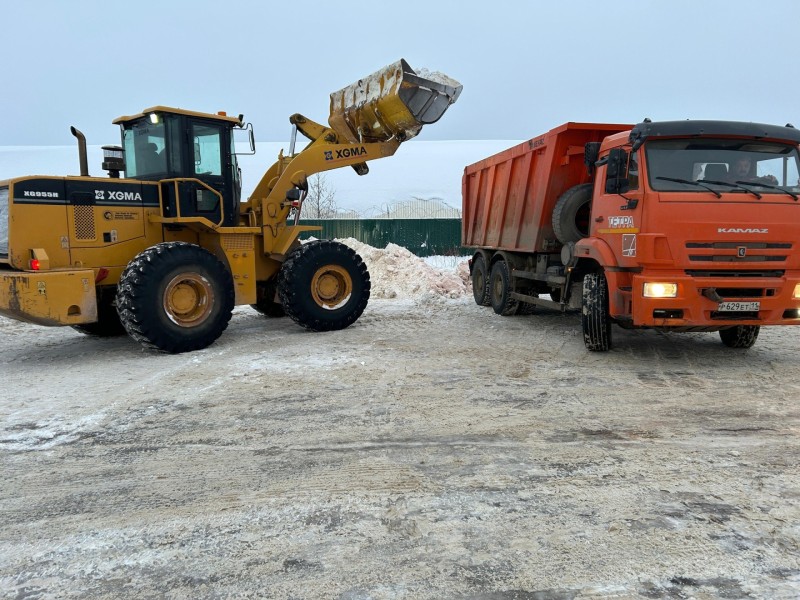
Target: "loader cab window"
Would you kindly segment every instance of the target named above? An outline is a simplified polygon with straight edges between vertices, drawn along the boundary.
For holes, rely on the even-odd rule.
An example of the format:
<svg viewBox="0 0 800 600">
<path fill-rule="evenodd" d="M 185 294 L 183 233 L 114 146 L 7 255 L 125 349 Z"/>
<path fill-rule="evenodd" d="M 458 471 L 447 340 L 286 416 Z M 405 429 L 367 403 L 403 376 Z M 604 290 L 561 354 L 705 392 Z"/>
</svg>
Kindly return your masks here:
<svg viewBox="0 0 800 600">
<path fill-rule="evenodd" d="M 192 124 L 192 130 L 194 165 L 194 171 L 195 175 L 212 176 L 222 176 L 222 128 L 216 125 L 198 124 Z"/>
<path fill-rule="evenodd" d="M 166 130 L 164 119 L 158 116 L 151 118 L 143 119 L 123 126 L 123 143 L 125 154 L 125 167 L 126 177 L 137 179 L 158 179 L 167 173 Z"/>
</svg>

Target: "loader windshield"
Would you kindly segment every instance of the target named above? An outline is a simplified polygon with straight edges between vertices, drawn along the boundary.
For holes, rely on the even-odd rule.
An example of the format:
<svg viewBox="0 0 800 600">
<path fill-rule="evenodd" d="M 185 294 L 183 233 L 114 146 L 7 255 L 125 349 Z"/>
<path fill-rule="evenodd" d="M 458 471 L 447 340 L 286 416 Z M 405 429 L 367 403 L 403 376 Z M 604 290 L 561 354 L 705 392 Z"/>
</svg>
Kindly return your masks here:
<svg viewBox="0 0 800 600">
<path fill-rule="evenodd" d="M 123 142 L 125 154 L 125 169 L 127 177 L 137 179 L 157 178 L 167 172 L 167 164 L 165 146 L 165 124 L 163 118 L 156 116 L 152 118 L 143 119 L 126 124 L 123 129 Z"/>
<path fill-rule="evenodd" d="M 792 196 L 800 192 L 800 157 L 797 146 L 779 143 L 744 140 L 691 138 L 693 139 L 650 140 L 645 145 L 649 185 L 653 190 L 667 192 L 708 193 L 708 187 L 718 192 L 748 194 L 748 188 L 757 190 L 758 194 L 776 194 Z"/>
</svg>

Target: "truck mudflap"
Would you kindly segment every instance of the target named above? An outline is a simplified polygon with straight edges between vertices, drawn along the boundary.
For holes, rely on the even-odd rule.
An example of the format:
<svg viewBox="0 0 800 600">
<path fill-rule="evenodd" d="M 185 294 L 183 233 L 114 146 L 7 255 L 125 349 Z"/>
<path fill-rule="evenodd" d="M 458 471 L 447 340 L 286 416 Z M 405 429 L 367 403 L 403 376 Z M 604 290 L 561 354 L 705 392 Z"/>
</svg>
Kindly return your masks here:
<svg viewBox="0 0 800 600">
<path fill-rule="evenodd" d="M 75 325 L 95 322 L 97 318 L 97 305 L 95 289 L 95 276 L 92 270 L 22 272 L 14 271 L 0 271 L 0 315 L 21 321 L 48 326 Z"/>
<path fill-rule="evenodd" d="M 331 94 L 329 124 L 337 134 L 352 143 L 384 142 L 396 137 L 402 142 L 417 135 L 424 124 L 434 123 L 440 119 L 451 104 L 455 103 L 462 90 L 460 83 L 440 73 L 423 71 L 416 72 L 402 59 L 344 88 Z"/>
</svg>

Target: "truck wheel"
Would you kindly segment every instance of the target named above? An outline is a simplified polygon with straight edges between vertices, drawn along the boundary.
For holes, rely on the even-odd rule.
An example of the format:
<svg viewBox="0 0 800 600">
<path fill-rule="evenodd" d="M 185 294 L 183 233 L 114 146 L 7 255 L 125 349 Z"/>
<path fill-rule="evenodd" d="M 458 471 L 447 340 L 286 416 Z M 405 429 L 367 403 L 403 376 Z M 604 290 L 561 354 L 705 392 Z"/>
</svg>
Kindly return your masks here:
<svg viewBox="0 0 800 600">
<path fill-rule="evenodd" d="M 270 318 L 278 318 L 287 316 L 282 304 L 274 300 L 277 288 L 277 276 L 263 285 L 259 285 L 257 289 L 257 303 L 249 305 L 254 309 L 261 314 Z"/>
<path fill-rule="evenodd" d="M 760 326 L 751 326 L 741 325 L 718 331 L 724 345 L 733 348 L 749 348 L 753 346 L 760 332 Z"/>
<path fill-rule="evenodd" d="M 516 313 L 518 306 L 518 301 L 511 297 L 511 281 L 507 263 L 503 260 L 499 260 L 492 266 L 489 285 L 490 301 L 491 305 L 495 313 L 504 316 L 509 316 Z"/>
<path fill-rule="evenodd" d="M 301 326 L 314 331 L 328 331 L 344 329 L 356 321 L 366 308 L 369 299 L 371 286 L 368 270 L 360 256 L 345 244 L 328 240 L 308 242 L 288 255 L 279 273 L 278 284 L 278 293 L 286 314 Z"/>
<path fill-rule="evenodd" d="M 585 347 L 591 351 L 607 351 L 612 347 L 611 320 L 609 312 L 607 280 L 604 273 L 588 273 L 583 280 L 582 307 L 582 324 Z"/>
<path fill-rule="evenodd" d="M 574 243 L 587 236 L 589 232 L 592 193 L 593 189 L 592 182 L 572 187 L 559 197 L 554 208 L 552 218 L 552 225 L 556 238 L 563 244 L 570 242 Z"/>
<path fill-rule="evenodd" d="M 132 260 L 123 272 L 118 286 L 117 305 L 121 322 L 130 336 L 146 347 L 169 353 L 177 353 L 202 349 L 213 343 L 227 327 L 234 305 L 234 288 L 231 273 L 213 254 L 198 246 L 182 242 L 170 242 L 156 245 L 142 252 Z"/>
<path fill-rule="evenodd" d="M 489 282 L 489 278 L 485 261 L 483 256 L 479 255 L 473 262 L 472 273 L 472 283 L 474 300 L 478 306 L 490 306 Z"/>
<path fill-rule="evenodd" d="M 77 325 L 72 326 L 72 328 L 86 335 L 98 337 L 110 337 L 122 335 L 127 332 L 121 323 L 114 301 L 114 294 L 100 293 L 97 300 L 97 304 L 98 318 L 96 322 Z"/>
</svg>

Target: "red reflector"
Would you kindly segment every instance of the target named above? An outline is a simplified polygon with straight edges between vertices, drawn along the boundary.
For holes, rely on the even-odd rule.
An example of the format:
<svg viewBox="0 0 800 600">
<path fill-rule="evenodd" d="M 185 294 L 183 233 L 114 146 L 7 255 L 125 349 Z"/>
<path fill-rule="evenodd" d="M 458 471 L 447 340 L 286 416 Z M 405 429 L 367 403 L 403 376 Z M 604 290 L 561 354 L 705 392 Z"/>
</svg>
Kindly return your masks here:
<svg viewBox="0 0 800 600">
<path fill-rule="evenodd" d="M 36 270 L 36 271 L 40 270 L 40 263 L 39 259 L 31 259 L 29 265 L 30 263 L 30 269 L 32 270 Z"/>
<path fill-rule="evenodd" d="M 99 268 L 97 273 L 96 276 L 95 283 L 98 283 L 103 280 L 108 276 L 109 272 L 109 270 L 105 268 Z"/>
</svg>

